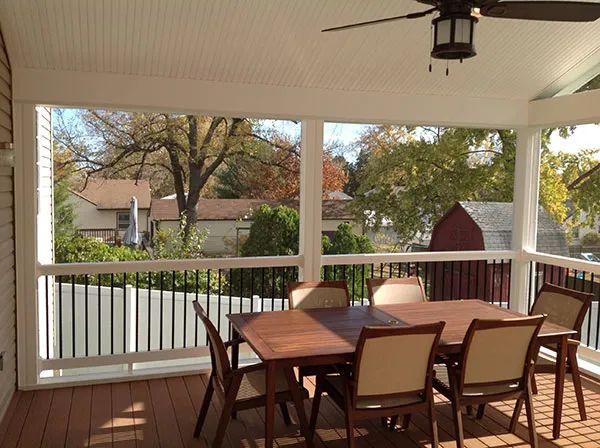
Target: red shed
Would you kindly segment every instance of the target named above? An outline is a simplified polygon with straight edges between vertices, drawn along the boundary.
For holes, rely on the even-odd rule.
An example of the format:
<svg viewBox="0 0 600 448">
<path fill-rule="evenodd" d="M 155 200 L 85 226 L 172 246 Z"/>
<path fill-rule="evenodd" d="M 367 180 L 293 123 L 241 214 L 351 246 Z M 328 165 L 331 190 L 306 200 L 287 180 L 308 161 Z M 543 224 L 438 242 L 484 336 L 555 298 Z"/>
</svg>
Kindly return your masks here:
<svg viewBox="0 0 600 448">
<path fill-rule="evenodd" d="M 429 251 L 503 250 L 510 250 L 512 239 L 512 217 L 513 207 L 512 203 L 493 202 L 457 202 L 435 225 L 432 234 Z M 431 300 L 438 300 L 475 297 L 494 302 L 506 302 L 509 296 L 510 282 L 510 260 L 497 260 L 493 261 L 438 262 L 431 263 L 428 274 L 432 280 L 430 295 Z M 565 229 L 550 217 L 546 211 L 540 207 L 538 220 L 537 251 L 564 256 L 569 255 Z M 546 273 L 550 275 L 557 273 Z"/>
</svg>

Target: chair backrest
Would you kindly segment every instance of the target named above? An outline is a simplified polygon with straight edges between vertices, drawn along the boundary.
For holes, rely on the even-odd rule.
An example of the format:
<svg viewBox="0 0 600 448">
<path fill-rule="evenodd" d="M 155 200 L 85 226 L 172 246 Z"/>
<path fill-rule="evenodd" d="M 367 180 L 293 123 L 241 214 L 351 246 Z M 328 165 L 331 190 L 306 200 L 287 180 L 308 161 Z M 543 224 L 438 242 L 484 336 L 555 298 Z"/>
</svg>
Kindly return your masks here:
<svg viewBox="0 0 600 448">
<path fill-rule="evenodd" d="M 407 277 L 404 278 L 369 279 L 367 282 L 370 304 L 377 305 L 424 302 L 427 300 L 423 284 L 420 277 Z"/>
<path fill-rule="evenodd" d="M 208 334 L 212 368 L 222 385 L 225 385 L 228 377 L 232 370 L 226 348 L 218 331 L 208 317 L 201 305 L 200 305 L 196 299 L 193 303 L 194 310 L 204 325 Z"/>
<path fill-rule="evenodd" d="M 540 290 L 531 310 L 531 314 L 546 314 L 549 322 L 563 326 L 578 332 L 577 338 L 579 340 L 582 323 L 594 297 L 593 294 L 573 290 L 548 283 L 545 283 Z"/>
<path fill-rule="evenodd" d="M 350 299 L 346 281 L 340 281 L 302 282 L 290 282 L 288 286 L 289 309 L 309 309 L 320 308 L 345 307 L 350 305 Z"/>
<path fill-rule="evenodd" d="M 433 365 L 439 341 L 445 322 L 438 322 L 430 324 L 402 327 L 363 327 L 358 341 L 354 364 L 354 381 L 353 399 L 355 403 L 362 398 L 387 400 L 408 395 L 412 396 L 430 390 L 433 373 Z"/>
<path fill-rule="evenodd" d="M 529 373 L 536 355 L 537 345 L 537 337 L 546 316 L 533 316 L 529 317 L 489 320 L 474 319 L 468 329 L 464 339 L 460 362 L 461 368 L 461 375 L 458 393 L 462 393 L 465 386 L 505 385 L 518 384 L 518 390 L 523 390 L 527 382 Z"/>
</svg>

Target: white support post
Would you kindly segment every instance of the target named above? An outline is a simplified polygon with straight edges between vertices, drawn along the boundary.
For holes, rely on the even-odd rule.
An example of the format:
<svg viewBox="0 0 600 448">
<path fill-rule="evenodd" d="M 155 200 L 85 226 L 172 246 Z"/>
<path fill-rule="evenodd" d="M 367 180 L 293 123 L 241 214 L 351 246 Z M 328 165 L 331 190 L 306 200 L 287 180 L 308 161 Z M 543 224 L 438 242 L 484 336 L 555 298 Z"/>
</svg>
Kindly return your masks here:
<svg viewBox="0 0 600 448">
<path fill-rule="evenodd" d="M 528 261 L 524 257 L 523 250 L 535 250 L 537 241 L 538 202 L 539 196 L 539 176 L 541 145 L 541 135 L 539 129 L 526 127 L 517 129 L 517 144 L 516 153 L 513 208 L 512 248 L 517 254 L 511 270 L 511 308 L 522 313 L 528 313 L 528 302 L 530 279 L 531 274 Z"/>
<path fill-rule="evenodd" d="M 17 291 L 16 295 L 17 335 L 18 344 L 17 351 L 18 379 L 19 387 L 25 387 L 37 384 L 38 378 L 38 366 L 39 358 L 37 330 L 38 317 L 36 284 L 37 254 L 36 248 L 37 198 L 36 189 L 37 167 L 36 110 L 33 104 L 14 103 L 15 143 L 15 224 Z"/>
<path fill-rule="evenodd" d="M 317 281 L 320 277 L 321 254 L 322 206 L 322 182 L 323 160 L 323 130 L 324 122 L 320 120 L 302 120 L 301 145 L 300 197 L 300 220 L 299 255 L 303 256 L 303 264 L 300 270 L 300 279 L 306 281 Z"/>
</svg>

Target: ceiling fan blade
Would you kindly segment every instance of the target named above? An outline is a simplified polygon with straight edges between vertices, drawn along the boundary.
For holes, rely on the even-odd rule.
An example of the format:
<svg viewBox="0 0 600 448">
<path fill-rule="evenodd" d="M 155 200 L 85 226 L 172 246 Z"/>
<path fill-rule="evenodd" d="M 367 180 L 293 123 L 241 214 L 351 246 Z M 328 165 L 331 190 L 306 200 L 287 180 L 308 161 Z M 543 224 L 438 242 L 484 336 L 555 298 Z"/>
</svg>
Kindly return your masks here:
<svg viewBox="0 0 600 448">
<path fill-rule="evenodd" d="M 437 11 L 437 6 L 428 10 L 420 12 L 412 13 L 400 16 L 396 16 L 382 19 L 373 20 L 335 27 L 324 29 L 320 31 L 324 32 L 340 31 L 344 30 L 361 27 L 368 26 L 385 23 L 403 19 L 414 19 L 424 17 L 436 11 Z"/>
<path fill-rule="evenodd" d="M 576 22 L 592 22 L 600 18 L 600 3 L 561 1 L 503 1 L 489 4 L 483 4 L 480 9 L 481 15 L 491 17 L 500 18 L 551 21 Z"/>
</svg>

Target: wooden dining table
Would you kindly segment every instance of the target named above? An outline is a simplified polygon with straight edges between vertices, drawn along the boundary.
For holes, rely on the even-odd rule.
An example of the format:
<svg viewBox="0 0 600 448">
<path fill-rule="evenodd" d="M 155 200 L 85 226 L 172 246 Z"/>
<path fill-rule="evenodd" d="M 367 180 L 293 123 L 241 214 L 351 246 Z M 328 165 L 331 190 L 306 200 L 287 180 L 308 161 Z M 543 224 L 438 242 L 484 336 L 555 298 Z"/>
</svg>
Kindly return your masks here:
<svg viewBox="0 0 600 448">
<path fill-rule="evenodd" d="M 291 370 L 295 367 L 341 363 L 352 360 L 362 327 L 388 325 L 403 326 L 442 321 L 446 323 L 438 348 L 439 353 L 451 354 L 460 352 L 465 333 L 473 319 L 498 319 L 524 316 L 519 313 L 476 299 L 461 300 L 375 306 L 364 306 L 231 314 L 227 316 L 233 326 L 234 336 L 240 336 L 248 343 L 265 365 L 267 374 L 265 420 L 265 445 L 270 448 L 273 443 L 276 375 L 279 369 L 284 369 L 294 396 L 299 397 L 300 385 L 292 379 Z M 568 338 L 576 333 L 572 330 L 550 323 L 544 323 L 538 338 L 540 345 L 556 343 L 558 352 L 555 375 L 553 437 L 558 438 L 560 434 Z M 306 415 L 302 406 L 296 406 L 302 434 L 305 438 L 307 446 L 311 446 Z M 239 352 L 235 349 L 232 354 L 233 367 L 237 367 Z"/>
</svg>

